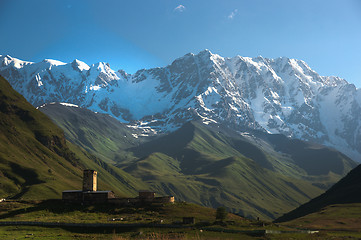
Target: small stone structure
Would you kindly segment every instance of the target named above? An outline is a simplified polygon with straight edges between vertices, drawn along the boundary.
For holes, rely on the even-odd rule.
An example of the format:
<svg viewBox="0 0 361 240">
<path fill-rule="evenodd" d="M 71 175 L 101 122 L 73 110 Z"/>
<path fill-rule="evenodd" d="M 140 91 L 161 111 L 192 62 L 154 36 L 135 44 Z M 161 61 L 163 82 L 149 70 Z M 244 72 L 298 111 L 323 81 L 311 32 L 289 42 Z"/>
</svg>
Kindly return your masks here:
<svg viewBox="0 0 361 240">
<path fill-rule="evenodd" d="M 115 194 L 111 191 L 90 191 L 72 190 L 62 191 L 62 198 L 65 202 L 74 203 L 85 203 L 85 204 L 102 203 L 106 202 L 110 199 L 115 198 Z"/>
<path fill-rule="evenodd" d="M 90 170 L 88 169 L 83 171 L 83 190 L 71 190 L 63 191 L 62 194 L 62 198 L 65 202 L 80 203 L 92 204 L 95 203 L 102 203 L 107 202 L 108 199 L 115 198 L 115 196 L 114 192 L 110 191 L 97 191 L 97 172 L 94 170 Z"/>
<path fill-rule="evenodd" d="M 94 170 L 84 170 L 83 173 L 83 191 L 97 191 L 97 172 Z"/>
<path fill-rule="evenodd" d="M 142 190 L 140 191 L 139 192 L 139 198 L 144 199 L 154 199 L 155 197 L 155 192 L 150 191 L 146 190 Z"/>
<path fill-rule="evenodd" d="M 140 191 L 138 197 L 134 198 L 118 198 L 108 199 L 108 202 L 114 204 L 123 206 L 138 205 L 144 205 L 154 203 L 174 203 L 175 200 L 173 196 L 157 197 L 155 197 L 155 193 L 153 192 L 149 192 L 145 195 L 145 191 Z"/>
<path fill-rule="evenodd" d="M 62 198 L 64 202 L 73 203 L 93 204 L 102 203 L 106 203 L 124 206 L 133 205 L 142 205 L 154 203 L 174 203 L 174 196 L 159 197 L 155 197 L 155 192 L 145 190 L 139 191 L 139 196 L 135 198 L 116 198 L 113 191 L 97 191 L 97 172 L 94 170 L 84 170 L 83 175 L 83 190 L 67 190 L 62 192 Z"/>
</svg>

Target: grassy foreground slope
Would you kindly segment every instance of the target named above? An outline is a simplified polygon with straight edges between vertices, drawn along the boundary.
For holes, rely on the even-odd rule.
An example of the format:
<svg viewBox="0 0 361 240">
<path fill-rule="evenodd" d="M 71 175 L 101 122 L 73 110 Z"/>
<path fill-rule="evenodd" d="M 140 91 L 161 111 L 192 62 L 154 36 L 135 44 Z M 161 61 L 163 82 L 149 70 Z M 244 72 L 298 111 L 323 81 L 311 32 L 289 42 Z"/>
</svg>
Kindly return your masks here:
<svg viewBox="0 0 361 240">
<path fill-rule="evenodd" d="M 305 216 L 305 215 L 318 212 L 323 210 L 322 209 L 328 206 L 336 204 L 340 204 L 361 203 L 361 165 L 360 165 L 354 169 L 343 178 L 327 191 L 321 195 L 313 199 L 307 203 L 288 213 L 284 215 L 276 220 L 278 222 L 283 222 L 288 221 Z M 334 215 L 335 219 L 342 217 L 342 212 L 343 211 L 339 210 L 340 216 Z M 342 205 L 339 205 L 338 208 L 340 209 Z M 349 205 L 345 205 L 346 208 Z M 360 213 L 359 216 L 360 219 Z"/>
<path fill-rule="evenodd" d="M 46 200 L 42 201 L 8 201 L 0 204 L 0 222 L 7 221 L 23 221 L 46 222 L 84 223 L 149 223 L 162 221 L 163 224 L 172 224 L 175 222 L 182 222 L 183 217 L 194 217 L 197 222 L 208 222 L 209 224 L 215 222 L 216 210 L 190 203 L 185 203 L 177 202 L 173 204 L 158 204 L 141 206 L 127 207 L 115 206 L 106 204 L 88 205 L 75 205 L 65 204 L 60 200 Z M 227 214 L 226 220 L 231 221 L 236 221 L 246 225 L 252 221 L 233 214 Z"/>
<path fill-rule="evenodd" d="M 152 239 L 156 240 L 179 239 L 177 240 L 203 239 L 207 240 L 214 239 L 273 239 L 271 238 L 259 237 L 264 235 L 263 230 L 267 229 L 278 230 L 283 229 L 270 223 L 265 223 L 257 221 L 248 220 L 233 214 L 228 214 L 223 223 L 215 220 L 216 210 L 204 207 L 194 204 L 177 202 L 173 204 L 158 205 L 160 204 L 135 207 L 115 207 L 107 205 L 84 206 L 76 205 L 66 205 L 57 199 L 38 202 L 31 201 L 11 202 L 0 203 L 0 239 L 22 239 L 26 238 L 41 239 L 134 239 Z M 92 224 L 94 227 L 55 227 L 18 226 L 2 226 L 1 223 L 11 221 L 20 222 L 24 221 L 54 223 L 55 225 L 59 223 Z M 195 224 L 181 224 L 184 217 L 195 217 Z M 97 227 L 94 226 L 105 224 L 113 225 L 116 224 L 119 226 Z M 133 224 L 133 226 L 121 226 L 123 224 Z"/>
<path fill-rule="evenodd" d="M 286 222 L 282 222 L 281 225 L 294 227 L 298 228 L 302 228 L 320 230 L 328 230 L 347 231 L 360 232 L 361 220 L 361 203 L 346 203 L 344 204 L 339 204 L 329 205 L 320 209 L 320 210 Z"/>
<path fill-rule="evenodd" d="M 119 169 L 113 167 L 108 165 L 75 146 L 67 143 L 62 130 L 58 127 L 43 113 L 37 110 L 12 88 L 4 78 L 0 77 L 0 198 L 46 199 L 51 198 L 60 198 L 62 190 L 71 189 L 81 189 L 82 169 L 87 168 L 92 168 L 96 169 L 100 172 L 99 177 L 103 183 L 100 187 L 104 189 L 110 189 L 114 190 L 118 193 L 135 193 L 135 189 L 144 185 Z"/>
<path fill-rule="evenodd" d="M 199 206 L 195 204 L 177 202 L 173 204 L 140 206 L 136 207 L 115 207 L 107 205 L 99 205 L 87 206 L 62 204 L 61 200 L 47 200 L 45 201 L 8 201 L 0 203 L 0 239 L 90 239 L 142 239 L 157 240 L 162 239 L 197 240 L 201 239 L 208 240 L 231 239 L 337 239 L 357 239 L 361 238 L 361 233 L 348 230 L 335 232 L 331 229 L 317 233 L 309 233 L 284 226 L 267 222 L 246 219 L 229 213 L 223 222 L 215 221 L 216 210 Z M 183 217 L 195 217 L 195 224 L 181 224 Z M 41 226 L 23 226 L 18 223 L 25 222 L 41 222 Z M 8 221 L 17 223 L 10 226 L 1 225 Z M 351 224 L 355 227 L 358 222 Z M 81 228 L 78 224 L 85 224 Z"/>
</svg>

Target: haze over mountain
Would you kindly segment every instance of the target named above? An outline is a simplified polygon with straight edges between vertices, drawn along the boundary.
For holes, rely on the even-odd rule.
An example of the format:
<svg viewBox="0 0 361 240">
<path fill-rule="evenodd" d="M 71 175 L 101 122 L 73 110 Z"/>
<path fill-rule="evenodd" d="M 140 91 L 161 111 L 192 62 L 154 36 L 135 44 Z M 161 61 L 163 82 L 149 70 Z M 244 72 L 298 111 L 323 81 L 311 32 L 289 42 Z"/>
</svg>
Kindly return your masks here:
<svg viewBox="0 0 361 240">
<path fill-rule="evenodd" d="M 122 122 L 129 122 L 135 126 L 152 133 L 173 131 L 189 120 L 201 119 L 204 123 L 215 122 L 240 130 L 254 129 L 272 133 L 280 133 L 291 137 L 315 142 L 336 148 L 359 162 L 361 154 L 361 131 L 360 127 L 361 101 L 360 90 L 346 81 L 337 77 L 321 77 L 304 62 L 300 60 L 286 58 L 268 59 L 262 57 L 250 58 L 237 56 L 232 58 L 225 58 L 206 50 L 196 55 L 188 54 L 176 60 L 166 67 L 141 70 L 131 75 L 120 70 L 114 72 L 107 63 L 99 63 L 89 66 L 77 60 L 67 64 L 53 60 L 47 60 L 37 63 L 26 62 L 7 56 L 0 56 L 0 74 L 7 78 L 14 88 L 22 94 L 36 107 L 51 102 L 69 102 L 99 112 L 110 114 Z"/>
</svg>

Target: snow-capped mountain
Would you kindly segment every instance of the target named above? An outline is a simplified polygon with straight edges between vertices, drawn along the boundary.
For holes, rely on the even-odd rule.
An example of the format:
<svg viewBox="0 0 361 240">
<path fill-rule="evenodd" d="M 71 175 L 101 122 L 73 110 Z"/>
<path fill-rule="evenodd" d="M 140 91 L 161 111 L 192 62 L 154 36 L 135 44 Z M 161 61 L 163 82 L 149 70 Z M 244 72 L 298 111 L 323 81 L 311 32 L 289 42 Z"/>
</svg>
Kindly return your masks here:
<svg viewBox="0 0 361 240">
<path fill-rule="evenodd" d="M 128 74 L 121 70 L 113 71 L 107 63 L 98 63 L 90 66 L 78 60 L 68 63 L 51 60 L 45 60 L 38 63 L 26 62 L 7 56 L 0 56 L 0 74 L 6 78 L 17 91 L 24 95 L 27 100 L 37 107 L 50 102 L 67 102 L 96 111 L 109 114 L 123 122 L 129 122 L 149 131 L 173 131 L 189 120 L 202 118 L 204 123 L 218 123 L 230 125 L 236 130 L 255 129 L 266 131 L 270 133 L 281 133 L 288 136 L 332 146 L 358 161 L 361 159 L 361 90 L 344 80 L 337 77 L 324 77 L 319 75 L 304 62 L 300 60 L 285 58 L 269 59 L 261 57 L 251 58 L 238 56 L 231 58 L 225 58 L 206 50 L 196 55 L 188 54 L 176 60 L 166 67 L 140 70 L 133 74 Z"/>
</svg>

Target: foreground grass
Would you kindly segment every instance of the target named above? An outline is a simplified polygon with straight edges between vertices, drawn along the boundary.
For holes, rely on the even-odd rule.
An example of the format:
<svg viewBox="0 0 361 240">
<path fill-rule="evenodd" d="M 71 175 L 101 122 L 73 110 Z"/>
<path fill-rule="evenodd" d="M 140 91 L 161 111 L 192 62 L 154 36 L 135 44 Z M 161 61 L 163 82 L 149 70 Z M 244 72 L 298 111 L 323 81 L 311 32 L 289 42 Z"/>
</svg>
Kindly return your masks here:
<svg viewBox="0 0 361 240">
<path fill-rule="evenodd" d="M 61 240 L 70 239 L 77 239 L 82 240 L 89 239 L 102 240 L 100 239 L 121 240 L 135 239 L 152 240 L 223 240 L 242 239 L 246 240 L 263 239 L 282 239 L 286 240 L 291 239 L 303 240 L 315 239 L 319 240 L 326 239 L 361 239 L 361 233 L 339 232 L 324 232 L 313 234 L 297 233 L 275 234 L 269 234 L 262 236 L 252 235 L 240 233 L 233 233 L 215 232 L 198 229 L 135 229 L 126 232 L 108 231 L 105 230 L 101 231 L 93 232 L 88 229 L 74 229 L 52 228 L 40 227 L 18 226 L 4 226 L 0 228 L 0 239 L 5 240 L 35 239 L 39 240 L 52 239 L 57 239 Z"/>
<path fill-rule="evenodd" d="M 88 206 L 64 204 L 61 200 L 47 200 L 45 201 L 8 201 L 0 203 L 0 221 L 26 221 L 49 222 L 84 223 L 147 223 L 154 222 L 168 224 L 181 222 L 183 217 L 195 217 L 198 223 L 210 223 L 215 221 L 215 210 L 210 208 L 202 207 L 194 204 L 186 203 L 164 204 L 166 205 L 152 205 L 140 207 L 120 207 L 103 204 Z M 229 213 L 227 220 L 239 226 L 249 226 L 251 221 Z"/>
<path fill-rule="evenodd" d="M 361 232 L 361 203 L 354 203 L 350 204 L 341 204 L 331 205 L 324 208 L 319 211 L 299 218 L 288 222 L 282 223 L 282 225 L 295 227 L 312 229 L 327 230 L 350 231 L 357 232 Z M 361 238 L 361 233 L 357 233 L 356 235 Z"/>
<path fill-rule="evenodd" d="M 214 240 L 237 239 L 343 239 L 361 239 L 361 232 L 339 231 L 335 232 L 329 231 L 324 231 L 314 234 L 298 233 L 264 234 L 257 231 L 266 229 L 284 231 L 295 230 L 286 226 L 280 226 L 267 222 L 252 221 L 229 213 L 227 218 L 223 223 L 215 221 L 215 210 L 188 203 L 180 203 L 161 205 L 155 205 L 143 207 L 126 207 L 126 208 L 103 205 L 92 206 L 70 205 L 63 204 L 61 200 L 48 200 L 46 201 L 13 201 L 0 203 L 0 222 L 11 221 L 55 222 L 64 223 L 138 223 L 179 224 L 183 217 L 195 217 L 196 225 L 187 225 L 177 228 L 137 227 L 126 228 L 104 227 L 51 227 L 29 226 L 0 226 L 0 239 L 112 239 L 117 240 L 132 239 L 159 240 L 177 239 L 181 240 L 206 239 Z"/>
<path fill-rule="evenodd" d="M 176 230 L 170 229 L 137 229 L 133 231 L 125 232 L 121 233 L 117 232 L 97 232 L 91 233 L 79 230 L 76 231 L 58 228 L 30 227 L 21 226 L 17 227 L 0 227 L 0 238 L 4 240 L 11 239 L 61 239 L 103 239 L 118 240 L 133 239 L 156 240 L 167 240 L 171 239 L 188 240 L 196 240 L 201 239 L 208 240 L 245 239 L 255 239 L 255 237 L 244 234 L 218 233 L 196 230 L 190 230 L 180 229 Z M 260 239 L 267 239 L 262 237 Z"/>
<path fill-rule="evenodd" d="M 16 226 L 0 226 L 0 239 L 94 239 L 253 239 L 253 237 L 246 234 L 222 232 L 222 229 L 235 231 L 263 229 L 264 223 L 248 220 L 229 213 L 225 223 L 215 222 L 215 210 L 188 203 L 180 203 L 161 205 L 154 205 L 143 207 L 118 207 L 103 205 L 90 206 L 72 205 L 67 205 L 58 200 L 49 200 L 47 201 L 13 201 L 0 203 L 0 222 L 11 221 L 57 222 L 62 223 L 146 223 L 179 224 L 183 217 L 195 217 L 197 223 L 191 227 L 173 228 L 141 228 L 135 227 L 127 229 L 121 228 L 116 229 L 110 228 L 85 228 L 66 227 L 62 228 L 54 227 Z M 277 226 L 268 223 L 266 228 L 280 229 Z"/>
</svg>

